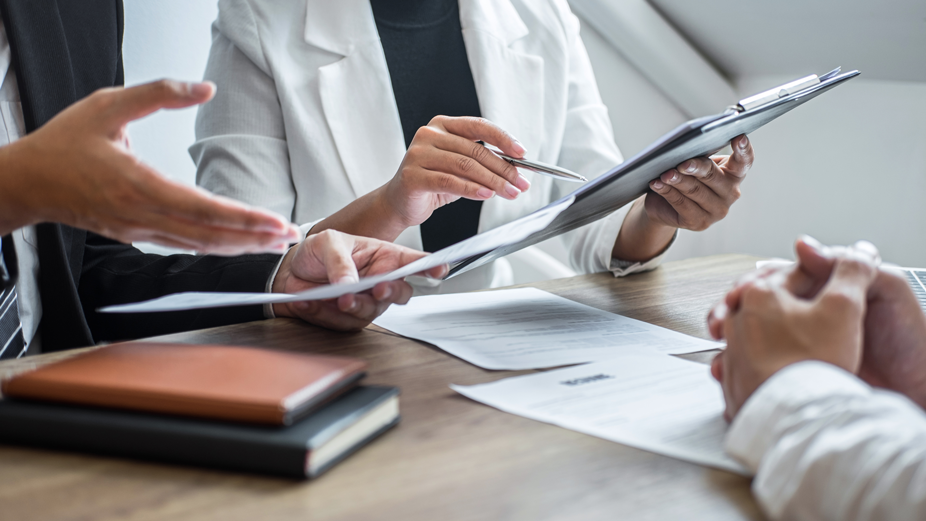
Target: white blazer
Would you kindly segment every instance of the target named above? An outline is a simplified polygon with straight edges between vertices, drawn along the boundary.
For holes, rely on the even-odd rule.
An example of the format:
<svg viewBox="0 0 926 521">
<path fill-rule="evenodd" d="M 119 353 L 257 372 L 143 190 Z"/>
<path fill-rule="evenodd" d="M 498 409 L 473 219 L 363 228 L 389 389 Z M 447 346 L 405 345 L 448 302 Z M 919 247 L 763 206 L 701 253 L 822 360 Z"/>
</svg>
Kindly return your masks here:
<svg viewBox="0 0 926 521">
<path fill-rule="evenodd" d="M 405 154 L 404 138 L 384 53 L 368 0 L 221 0 L 205 77 L 218 85 L 215 99 L 198 109 L 195 143 L 189 150 L 197 166 L 197 182 L 208 190 L 289 216 L 306 229 L 393 178 Z M 459 0 L 462 32 L 482 114 L 511 133 L 526 147 L 527 158 L 559 165 L 593 179 L 622 161 L 579 31 L 579 23 L 564 0 Z M 612 262 L 611 251 L 629 206 L 565 236 L 573 268 L 582 273 L 608 271 L 621 275 L 655 267 L 661 257 L 637 264 Z M 478 231 L 491 229 L 529 213 L 574 190 L 576 185 L 525 172 L 533 187 L 512 202 L 498 197 L 483 202 Z M 450 280 L 433 291 L 453 292 L 510 284 L 510 269 L 498 262 Z M 421 250 L 420 228 L 412 227 L 399 236 L 397 243 Z"/>
</svg>

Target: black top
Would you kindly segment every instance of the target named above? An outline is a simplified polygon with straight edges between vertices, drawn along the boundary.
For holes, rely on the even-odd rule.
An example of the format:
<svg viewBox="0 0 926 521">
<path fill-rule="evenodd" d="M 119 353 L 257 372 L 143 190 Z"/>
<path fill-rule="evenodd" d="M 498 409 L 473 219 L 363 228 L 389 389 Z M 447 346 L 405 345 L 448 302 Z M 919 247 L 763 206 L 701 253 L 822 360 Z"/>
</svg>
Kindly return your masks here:
<svg viewBox="0 0 926 521">
<path fill-rule="evenodd" d="M 388 66 L 406 145 L 409 146 L 419 128 L 428 124 L 436 115 L 455 116 L 482 116 L 462 34 L 457 0 L 371 0 L 371 5 Z M 432 253 L 477 234 L 482 201 L 461 199 L 436 210 L 428 220 L 420 226 L 424 250 Z"/>
<path fill-rule="evenodd" d="M 103 306 L 145 300 L 181 291 L 263 292 L 268 277 L 280 259 L 280 255 L 246 255 L 234 257 L 180 255 L 163 256 L 143 253 L 132 247 L 83 230 L 52 223 L 37 224 L 38 254 L 40 267 L 39 284 L 43 310 L 40 326 L 43 352 L 90 345 L 97 342 L 136 338 L 262 319 L 262 306 L 243 306 L 234 308 L 143 314 L 98 314 L 95 309 Z M 123 0 L 42 1 L 28 0 L 0 0 L 0 10 L 11 48 L 27 131 L 34 131 L 66 107 L 100 88 L 123 85 L 122 43 L 123 21 Z"/>
</svg>

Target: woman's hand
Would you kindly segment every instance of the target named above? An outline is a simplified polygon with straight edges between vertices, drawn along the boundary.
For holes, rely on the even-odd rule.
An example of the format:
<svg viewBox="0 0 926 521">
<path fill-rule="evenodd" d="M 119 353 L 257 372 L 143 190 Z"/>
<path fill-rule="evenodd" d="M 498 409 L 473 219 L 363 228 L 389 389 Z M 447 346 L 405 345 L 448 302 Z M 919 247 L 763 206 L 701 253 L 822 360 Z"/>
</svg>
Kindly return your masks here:
<svg viewBox="0 0 926 521">
<path fill-rule="evenodd" d="M 651 192 L 636 201 L 625 219 L 612 251 L 612 257 L 627 261 L 646 261 L 663 252 L 679 228 L 697 231 L 702 231 L 726 216 L 731 206 L 741 195 L 739 187 L 754 161 L 754 152 L 748 139 L 744 134 L 732 140 L 733 155 L 711 158 L 702 157 L 689 159 L 650 182 Z"/>
<path fill-rule="evenodd" d="M 310 234 L 332 229 L 351 234 L 393 242 L 404 229 L 423 223 L 438 208 L 462 197 L 474 200 L 485 200 L 498 195 L 512 201 L 530 187 L 530 183 L 509 163 L 475 141 L 480 140 L 495 146 L 511 157 L 521 158 L 526 151 L 518 141 L 496 125 L 482 118 L 436 116 L 428 125 L 418 130 L 396 174 L 388 183 L 368 194 L 357 199 L 341 210 L 315 225 Z"/>
<path fill-rule="evenodd" d="M 671 227 L 702 231 L 726 216 L 731 206 L 741 195 L 739 186 L 754 162 L 754 152 L 748 139 L 744 134 L 731 141 L 732 155 L 713 158 L 700 157 L 687 160 L 650 183 L 650 187 L 655 193 L 647 194 L 645 203 L 646 213 L 656 222 Z"/>
<path fill-rule="evenodd" d="M 475 141 L 480 140 L 495 146 L 511 157 L 521 158 L 526 151 L 518 141 L 496 125 L 482 118 L 437 116 L 426 126 L 418 130 L 395 176 L 381 190 L 380 195 L 384 204 L 403 227 L 418 225 L 428 219 L 433 211 L 462 197 L 473 200 L 486 200 L 498 195 L 506 199 L 513 200 L 530 187 L 530 183 L 509 163 Z"/>
</svg>

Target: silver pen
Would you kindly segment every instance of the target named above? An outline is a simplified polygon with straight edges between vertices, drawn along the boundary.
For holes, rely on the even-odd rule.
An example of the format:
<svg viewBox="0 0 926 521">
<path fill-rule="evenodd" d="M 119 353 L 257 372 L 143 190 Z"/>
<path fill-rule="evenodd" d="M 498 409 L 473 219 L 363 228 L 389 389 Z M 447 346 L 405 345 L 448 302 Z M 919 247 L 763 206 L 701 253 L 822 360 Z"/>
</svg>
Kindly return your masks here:
<svg viewBox="0 0 926 521">
<path fill-rule="evenodd" d="M 506 155 L 497 148 L 480 140 L 478 143 L 484 146 L 489 150 L 516 167 L 525 168 L 538 173 L 566 181 L 583 183 L 588 181 L 585 177 L 565 169 L 556 166 L 543 163 L 514 158 Z"/>
</svg>

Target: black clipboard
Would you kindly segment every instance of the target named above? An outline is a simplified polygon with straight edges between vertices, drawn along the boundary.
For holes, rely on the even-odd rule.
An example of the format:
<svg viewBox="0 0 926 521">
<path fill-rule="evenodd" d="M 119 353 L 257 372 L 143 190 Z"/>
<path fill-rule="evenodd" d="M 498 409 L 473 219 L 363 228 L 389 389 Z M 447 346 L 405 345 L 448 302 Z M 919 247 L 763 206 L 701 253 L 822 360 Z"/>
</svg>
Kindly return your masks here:
<svg viewBox="0 0 926 521">
<path fill-rule="evenodd" d="M 482 254 L 473 256 L 453 264 L 447 278 L 466 272 L 514 252 L 557 236 L 603 218 L 649 191 L 649 183 L 664 172 L 693 157 L 708 156 L 720 150 L 738 135 L 750 133 L 808 101 L 860 74 L 857 70 L 842 73 L 838 68 L 822 76 L 808 76 L 744 99 L 720 114 L 688 121 L 662 137 L 643 151 L 563 198 L 547 206 L 555 205 L 573 196 L 576 201 L 561 213 L 544 229 L 518 242 L 503 246 Z"/>
</svg>

